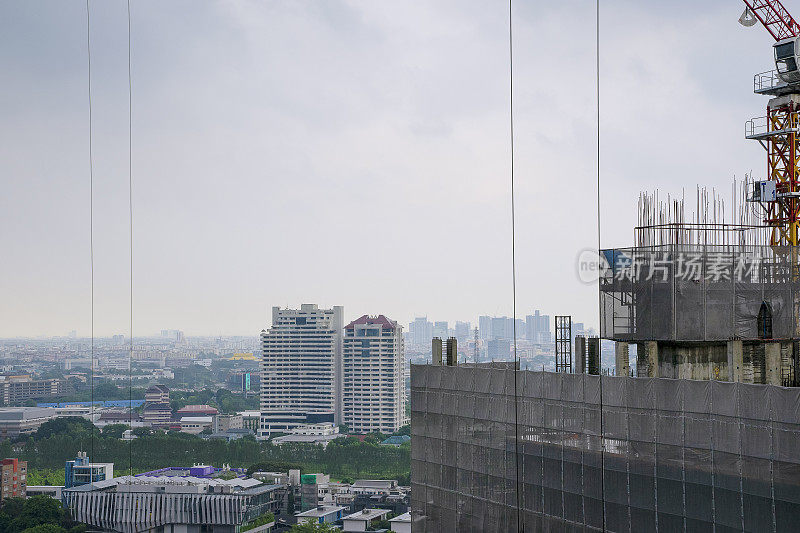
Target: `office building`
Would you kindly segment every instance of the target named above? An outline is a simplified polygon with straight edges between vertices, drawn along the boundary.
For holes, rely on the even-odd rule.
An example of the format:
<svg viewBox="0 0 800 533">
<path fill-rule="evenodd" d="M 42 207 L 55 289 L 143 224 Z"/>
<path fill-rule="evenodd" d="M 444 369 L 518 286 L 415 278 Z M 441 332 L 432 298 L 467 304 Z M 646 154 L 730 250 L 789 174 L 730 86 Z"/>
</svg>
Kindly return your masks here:
<svg viewBox="0 0 800 533">
<path fill-rule="evenodd" d="M 336 306 L 331 309 L 320 309 L 316 304 L 302 304 L 300 309 L 284 309 L 272 307 L 272 328 L 261 332 L 262 352 L 261 411 L 262 415 L 258 436 L 264 438 L 275 432 L 285 433 L 303 424 L 329 422 L 335 424 L 341 423 L 342 353 L 343 306 Z"/>
<path fill-rule="evenodd" d="M 448 321 L 435 321 L 433 328 L 433 337 L 446 338 L 448 337 Z"/>
<path fill-rule="evenodd" d="M 65 467 L 65 488 L 77 487 L 87 484 L 110 479 L 114 477 L 113 463 L 90 463 L 86 452 L 79 452 L 76 459 L 66 462 Z"/>
<path fill-rule="evenodd" d="M 732 382 L 626 377 L 528 371 L 491 363 L 459 366 L 411 365 L 412 419 L 412 516 L 414 533 L 462 531 L 498 532 L 523 531 L 796 531 L 800 500 L 800 388 Z"/>
<path fill-rule="evenodd" d="M 27 479 L 27 461 L 20 461 L 16 458 L 7 458 L 0 460 L 0 499 L 4 500 L 13 497 L 26 497 Z"/>
<path fill-rule="evenodd" d="M 380 315 L 376 317 L 365 315 L 345 326 L 343 356 L 344 363 L 343 421 L 353 433 L 368 433 L 373 432 L 392 433 L 406 424 L 405 407 L 405 360 L 402 328 L 397 322 Z"/>
</svg>

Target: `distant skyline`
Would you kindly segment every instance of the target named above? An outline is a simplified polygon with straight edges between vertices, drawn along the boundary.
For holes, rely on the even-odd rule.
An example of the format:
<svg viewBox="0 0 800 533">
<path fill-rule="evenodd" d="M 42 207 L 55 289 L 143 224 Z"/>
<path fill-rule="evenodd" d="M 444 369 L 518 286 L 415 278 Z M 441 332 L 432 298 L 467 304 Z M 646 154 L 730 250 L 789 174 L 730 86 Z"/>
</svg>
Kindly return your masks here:
<svg viewBox="0 0 800 533">
<path fill-rule="evenodd" d="M 134 336 L 179 328 L 189 335 L 255 335 L 268 325 L 271 306 L 344 305 L 346 317 L 382 313 L 406 326 L 415 316 L 474 322 L 479 315 L 512 315 L 507 4 L 476 1 L 207 2 L 132 0 L 133 186 Z M 728 194 L 732 177 L 764 168 L 763 148 L 743 138 L 743 122 L 763 114 L 767 99 L 753 94 L 752 74 L 773 68 L 771 38 L 761 27 L 743 28 L 736 22 L 745 5 L 728 1 L 676 2 L 605 0 L 601 5 L 601 230 L 603 247 L 631 245 L 638 191 L 659 189 L 662 195 L 693 191 L 697 182 Z M 90 332 L 89 193 L 85 1 L 81 0 L 8 0 L 0 6 L 0 171 L 0 338 Z M 552 4 L 514 2 L 517 316 L 522 318 L 537 308 L 551 315 L 568 314 L 595 328 L 597 324 L 597 287 L 579 282 L 574 263 L 581 250 L 597 248 L 594 2 L 568 0 Z M 91 2 L 94 192 L 95 335 L 128 334 L 129 296 L 127 19 L 124 1 Z"/>
</svg>

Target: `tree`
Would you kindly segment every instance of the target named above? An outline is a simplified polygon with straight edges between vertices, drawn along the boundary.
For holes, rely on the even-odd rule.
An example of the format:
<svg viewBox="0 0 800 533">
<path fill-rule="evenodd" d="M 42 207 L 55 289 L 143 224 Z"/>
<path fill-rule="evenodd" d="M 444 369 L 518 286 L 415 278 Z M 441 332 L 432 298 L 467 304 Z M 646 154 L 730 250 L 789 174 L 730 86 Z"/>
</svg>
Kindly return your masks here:
<svg viewBox="0 0 800 533">
<path fill-rule="evenodd" d="M 297 524 L 290 529 L 290 533 L 336 533 L 340 531 L 332 525 L 327 523 L 308 523 L 304 524 Z"/>
<path fill-rule="evenodd" d="M 23 504 L 21 512 L 13 519 L 9 525 L 9 530 L 14 531 L 21 531 L 38 526 L 46 524 L 55 525 L 60 528 L 54 531 L 63 530 L 58 526 L 65 518 L 65 512 L 58 501 L 48 496 L 38 495 L 27 499 Z M 42 530 L 42 533 L 48 532 L 52 530 Z"/>
<path fill-rule="evenodd" d="M 121 439 L 124 433 L 130 427 L 126 424 L 110 424 L 105 426 L 102 430 L 102 435 L 105 437 L 109 437 L 119 439 Z"/>
<path fill-rule="evenodd" d="M 64 533 L 67 531 L 65 529 L 58 525 L 50 523 L 46 524 L 41 524 L 31 527 L 22 530 L 22 533 Z"/>
<path fill-rule="evenodd" d="M 89 437 L 98 431 L 93 423 L 81 417 L 70 416 L 68 417 L 60 417 L 46 422 L 41 425 L 33 435 L 34 440 L 39 441 L 55 435 L 67 435 L 71 437 L 80 437 L 84 436 Z"/>
</svg>

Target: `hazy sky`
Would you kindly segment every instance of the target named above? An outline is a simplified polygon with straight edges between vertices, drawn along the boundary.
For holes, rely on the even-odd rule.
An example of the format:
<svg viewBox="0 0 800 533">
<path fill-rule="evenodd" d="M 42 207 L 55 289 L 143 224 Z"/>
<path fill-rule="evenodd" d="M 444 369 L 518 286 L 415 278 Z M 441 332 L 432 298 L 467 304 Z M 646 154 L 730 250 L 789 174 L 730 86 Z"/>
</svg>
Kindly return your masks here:
<svg viewBox="0 0 800 533">
<path fill-rule="evenodd" d="M 433 320 L 475 320 L 479 314 L 511 314 L 511 261 L 507 2 L 497 1 L 132 1 L 134 329 L 139 336 L 174 327 L 190 334 L 255 334 L 269 323 L 268 308 L 311 302 L 345 306 L 346 319 L 381 312 L 405 324 L 418 314 Z M 765 114 L 766 98 L 752 94 L 752 75 L 771 68 L 771 39 L 763 27 L 743 28 L 736 21 L 745 4 L 727 1 L 604 0 L 601 15 L 602 245 L 630 245 L 638 192 L 643 189 L 677 193 L 701 183 L 729 191 L 731 176 L 765 168 L 763 148 L 742 138 L 744 120 Z M 90 280 L 86 14 L 83 0 L 4 0 L 0 12 L 0 337 L 90 332 Z M 596 324 L 596 287 L 579 283 L 574 264 L 580 249 L 596 247 L 595 6 L 587 0 L 550 3 L 516 0 L 514 15 L 518 316 L 538 309 Z M 128 333 L 129 295 L 127 24 L 124 0 L 91 2 L 94 181 L 95 333 Z"/>
</svg>

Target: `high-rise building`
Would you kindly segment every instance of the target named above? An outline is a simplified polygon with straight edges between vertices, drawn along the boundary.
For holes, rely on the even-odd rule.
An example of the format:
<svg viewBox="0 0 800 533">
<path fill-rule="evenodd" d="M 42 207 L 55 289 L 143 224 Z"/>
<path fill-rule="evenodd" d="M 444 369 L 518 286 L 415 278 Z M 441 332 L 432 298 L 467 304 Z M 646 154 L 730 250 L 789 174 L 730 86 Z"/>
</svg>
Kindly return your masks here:
<svg viewBox="0 0 800 533">
<path fill-rule="evenodd" d="M 433 329 L 433 337 L 446 338 L 448 337 L 448 321 L 435 321 Z"/>
<path fill-rule="evenodd" d="M 514 335 L 513 332 L 513 325 L 514 327 L 513 319 L 504 316 L 502 317 L 493 317 L 491 320 L 492 335 L 491 337 L 496 339 L 513 340 Z"/>
<path fill-rule="evenodd" d="M 375 317 L 365 315 L 345 326 L 344 332 L 343 353 L 343 421 L 352 432 L 361 433 L 377 432 L 392 433 L 407 423 L 405 412 L 405 368 L 404 345 L 401 326 L 382 315 Z"/>
<path fill-rule="evenodd" d="M 335 306 L 331 309 L 320 309 L 316 304 L 302 304 L 300 309 L 284 309 L 272 307 L 272 328 L 261 332 L 262 351 L 261 408 L 262 415 L 258 435 L 263 438 L 274 432 L 287 432 L 305 424 L 333 423 L 339 425 L 341 418 L 343 306 Z"/>
<path fill-rule="evenodd" d="M 488 316 L 479 316 L 479 338 L 482 340 L 487 340 L 492 338 L 492 317 Z"/>
<path fill-rule="evenodd" d="M 27 479 L 27 461 L 20 461 L 16 458 L 7 458 L 0 460 L 0 499 L 4 500 L 13 497 L 26 497 Z"/>
<path fill-rule="evenodd" d="M 539 310 L 535 310 L 534 315 L 529 315 L 526 317 L 525 330 L 525 337 L 528 341 L 540 344 L 546 344 L 551 342 L 550 315 L 542 315 Z"/>
<path fill-rule="evenodd" d="M 490 339 L 487 344 L 487 356 L 489 360 L 501 361 L 509 359 L 511 351 L 511 342 L 506 339 Z"/>
<path fill-rule="evenodd" d="M 169 394 L 169 390 L 165 385 L 157 384 L 149 387 L 145 393 L 145 402 L 142 408 L 141 415 L 144 422 L 155 427 L 163 427 L 170 424 L 172 417 L 172 412 Z"/>
<path fill-rule="evenodd" d="M 459 341 L 464 342 L 469 338 L 471 338 L 472 334 L 469 322 L 465 322 L 457 321 L 455 325 L 454 335 Z"/>
<path fill-rule="evenodd" d="M 427 347 L 430 343 L 433 336 L 433 324 L 427 320 L 427 317 L 417 317 L 414 321 L 409 324 L 409 331 L 411 338 L 411 343 L 416 347 Z"/>
</svg>

